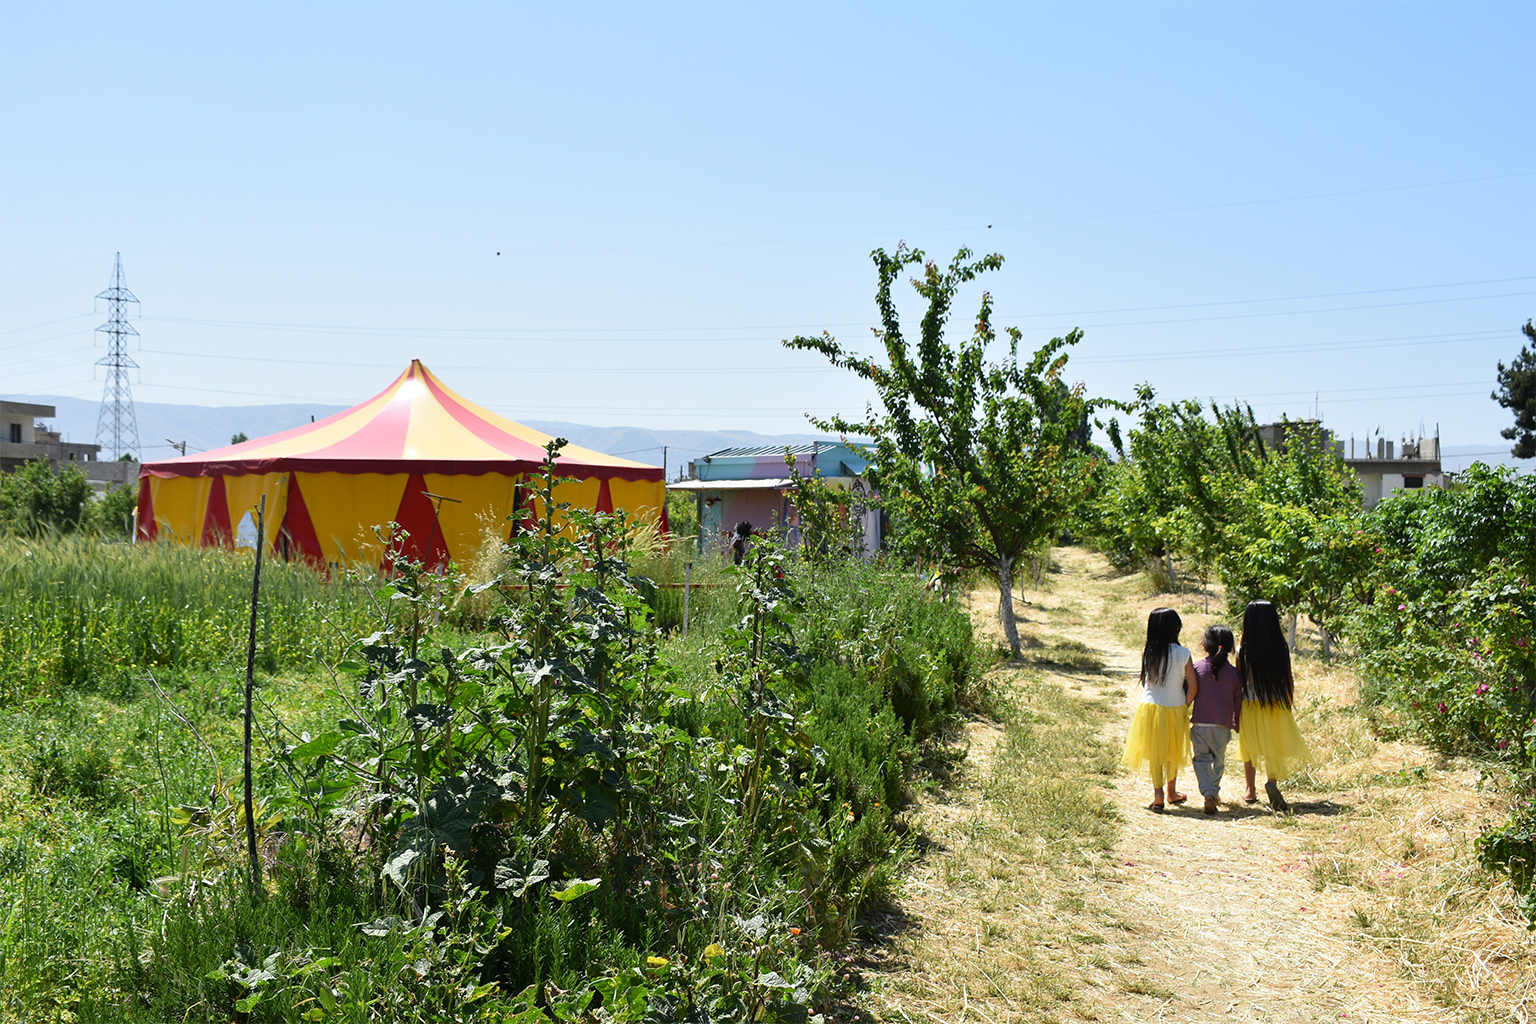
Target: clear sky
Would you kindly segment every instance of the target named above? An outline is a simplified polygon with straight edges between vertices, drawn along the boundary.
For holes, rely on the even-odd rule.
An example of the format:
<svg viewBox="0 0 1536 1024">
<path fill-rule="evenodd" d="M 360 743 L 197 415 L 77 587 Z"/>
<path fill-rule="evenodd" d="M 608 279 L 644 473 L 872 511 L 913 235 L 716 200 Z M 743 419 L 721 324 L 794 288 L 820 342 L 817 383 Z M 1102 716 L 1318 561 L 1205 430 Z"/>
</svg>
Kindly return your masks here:
<svg viewBox="0 0 1536 1024">
<path fill-rule="evenodd" d="M 1494 442 L 1511 416 L 1489 399 L 1497 360 L 1514 357 L 1536 305 L 1536 4 L 1356 4 L 109 5 L 0 3 L 0 392 L 99 397 L 99 303 L 118 250 L 141 304 L 138 400 L 213 405 L 362 401 L 418 356 L 467 397 L 513 417 L 666 427 L 804 431 L 804 413 L 859 412 L 870 395 L 850 378 L 778 340 L 824 329 L 863 347 L 874 317 L 871 249 L 904 241 L 946 261 L 961 245 L 1006 256 L 1006 268 L 987 279 L 1002 324 L 1019 324 L 1031 343 L 1083 327 L 1068 373 L 1095 394 L 1126 399 L 1145 380 L 1164 397 L 1245 398 L 1263 419 L 1314 412 L 1344 436 L 1441 430 L 1445 444 Z M 980 288 L 963 296 L 956 326 L 968 331 Z"/>
</svg>

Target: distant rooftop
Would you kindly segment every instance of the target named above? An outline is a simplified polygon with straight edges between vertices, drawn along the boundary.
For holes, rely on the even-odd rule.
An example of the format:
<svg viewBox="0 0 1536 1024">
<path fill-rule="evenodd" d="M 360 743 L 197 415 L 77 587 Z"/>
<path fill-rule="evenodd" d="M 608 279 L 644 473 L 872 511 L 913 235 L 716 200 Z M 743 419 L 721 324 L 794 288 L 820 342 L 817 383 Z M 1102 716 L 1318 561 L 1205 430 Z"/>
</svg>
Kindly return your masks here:
<svg viewBox="0 0 1536 1024">
<path fill-rule="evenodd" d="M 819 442 L 789 446 L 768 446 L 731 448 L 711 453 L 707 458 L 718 458 L 747 457 L 756 458 L 774 456 L 783 456 L 786 452 L 797 456 L 823 453 L 839 446 L 831 442 Z"/>
<path fill-rule="evenodd" d="M 11 401 L 0 401 L 0 413 L 11 415 L 26 416 L 51 419 L 56 415 L 54 406 Z"/>
</svg>

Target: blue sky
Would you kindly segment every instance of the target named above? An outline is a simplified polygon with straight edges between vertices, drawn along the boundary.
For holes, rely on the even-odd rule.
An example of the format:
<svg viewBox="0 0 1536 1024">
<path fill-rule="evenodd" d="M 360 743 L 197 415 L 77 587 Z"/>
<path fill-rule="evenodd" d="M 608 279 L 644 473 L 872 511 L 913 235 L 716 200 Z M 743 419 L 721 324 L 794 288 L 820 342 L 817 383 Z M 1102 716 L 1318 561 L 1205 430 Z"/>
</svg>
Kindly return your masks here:
<svg viewBox="0 0 1536 1024">
<path fill-rule="evenodd" d="M 99 397 L 92 296 L 107 285 L 116 250 L 142 303 L 139 400 L 212 405 L 365 399 L 418 356 L 466 396 L 513 417 L 666 427 L 803 431 L 805 413 L 859 412 L 870 395 L 847 376 L 777 342 L 824 329 L 863 346 L 874 318 L 871 249 L 904 240 L 945 261 L 961 246 L 1005 255 L 1006 268 L 986 279 L 1002 323 L 1022 326 L 1030 343 L 1084 327 L 1068 373 L 1095 394 L 1127 399 L 1142 380 L 1166 397 L 1245 398 L 1261 418 L 1321 413 L 1343 436 L 1440 430 L 1447 445 L 1498 441 L 1510 415 L 1488 399 L 1496 364 L 1519 351 L 1519 328 L 1536 307 L 1536 4 L 174 5 L 0 4 L 0 392 Z M 967 330 L 980 288 L 964 296 L 957 323 Z"/>
</svg>

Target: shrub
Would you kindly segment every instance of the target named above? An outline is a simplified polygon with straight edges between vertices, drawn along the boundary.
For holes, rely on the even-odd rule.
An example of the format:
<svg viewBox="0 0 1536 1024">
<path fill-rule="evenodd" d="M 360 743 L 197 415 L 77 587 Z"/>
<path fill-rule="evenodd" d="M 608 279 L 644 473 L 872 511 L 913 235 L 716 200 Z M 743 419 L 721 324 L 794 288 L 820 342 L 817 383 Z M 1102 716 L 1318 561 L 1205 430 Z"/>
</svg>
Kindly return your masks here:
<svg viewBox="0 0 1536 1024">
<path fill-rule="evenodd" d="M 33 460 L 11 474 L 0 474 L 0 536 L 9 533 L 25 537 L 35 537 L 49 533 L 71 533 L 81 526 L 91 494 L 90 486 L 80 469 L 73 465 L 65 466 L 56 475 L 47 461 Z"/>
<path fill-rule="evenodd" d="M 1536 926 L 1536 847 L 1532 839 L 1536 790 L 1536 547 L 1536 478 L 1475 463 L 1452 488 L 1403 494 L 1384 502 L 1365 520 L 1374 544 L 1367 601 L 1352 614 L 1347 628 L 1359 651 L 1366 697 L 1393 706 L 1418 733 L 1443 750 L 1497 758 L 1509 767 L 1515 784 L 1512 821 L 1484 836 L 1479 848 L 1486 866 L 1510 875 L 1522 907 Z"/>
</svg>

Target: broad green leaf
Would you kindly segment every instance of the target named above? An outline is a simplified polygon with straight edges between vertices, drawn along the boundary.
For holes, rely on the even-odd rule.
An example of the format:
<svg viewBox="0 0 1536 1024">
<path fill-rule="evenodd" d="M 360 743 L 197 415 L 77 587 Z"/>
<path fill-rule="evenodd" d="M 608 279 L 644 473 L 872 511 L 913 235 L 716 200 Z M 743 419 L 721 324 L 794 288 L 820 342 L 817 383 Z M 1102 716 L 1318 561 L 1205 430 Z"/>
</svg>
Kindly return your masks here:
<svg viewBox="0 0 1536 1024">
<path fill-rule="evenodd" d="M 570 883 L 565 889 L 553 891 L 551 895 L 557 900 L 564 902 L 569 902 L 579 898 L 599 888 L 601 884 L 601 879 L 594 878 L 583 880 L 577 880 Z"/>
<path fill-rule="evenodd" d="M 324 733 L 313 739 L 294 747 L 290 752 L 290 756 L 298 760 L 311 760 L 318 757 L 331 754 L 339 743 L 344 737 L 341 732 L 332 731 Z"/>
</svg>

